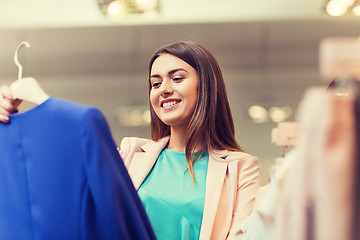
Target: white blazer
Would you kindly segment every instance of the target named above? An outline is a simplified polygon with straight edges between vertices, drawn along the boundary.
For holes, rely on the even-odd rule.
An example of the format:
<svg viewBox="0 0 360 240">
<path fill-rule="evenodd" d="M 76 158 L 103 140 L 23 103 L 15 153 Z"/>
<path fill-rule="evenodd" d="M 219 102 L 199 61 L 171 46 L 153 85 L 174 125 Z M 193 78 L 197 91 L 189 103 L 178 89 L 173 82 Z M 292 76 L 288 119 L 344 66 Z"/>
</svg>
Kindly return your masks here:
<svg viewBox="0 0 360 240">
<path fill-rule="evenodd" d="M 206 182 L 206 188 L 204 208 L 199 240 L 205 240 L 212 239 L 216 240 L 227 239 L 235 239 L 241 232 L 241 225 L 243 222 L 252 211 L 256 195 L 260 186 L 259 159 L 250 155 L 239 151 L 218 150 L 209 152 L 209 159 Z M 120 147 L 120 154 L 123 160 L 136 189 L 138 189 L 152 168 L 161 152 L 165 147 L 169 141 L 169 137 L 163 138 L 156 142 L 148 139 L 127 137 L 122 140 Z"/>
</svg>

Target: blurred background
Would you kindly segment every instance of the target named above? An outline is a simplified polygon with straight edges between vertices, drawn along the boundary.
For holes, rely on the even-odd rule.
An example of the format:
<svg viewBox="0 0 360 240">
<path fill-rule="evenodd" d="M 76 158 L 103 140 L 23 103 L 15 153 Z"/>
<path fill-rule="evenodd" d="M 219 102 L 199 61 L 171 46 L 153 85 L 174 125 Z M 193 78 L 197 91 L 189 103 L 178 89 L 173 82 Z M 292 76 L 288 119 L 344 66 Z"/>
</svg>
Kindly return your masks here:
<svg viewBox="0 0 360 240">
<path fill-rule="evenodd" d="M 295 121 L 298 106 L 306 89 L 315 86 L 326 86 L 330 79 L 323 79 L 319 73 L 319 44 L 323 38 L 332 37 L 358 36 L 360 27 L 360 19 L 357 8 L 358 1 L 350 0 L 265 0 L 72 0 L 0 0 L 0 85 L 10 84 L 17 79 L 18 70 L 14 62 L 15 49 L 23 41 L 28 41 L 31 45 L 31 49 L 22 48 L 19 53 L 19 58 L 24 68 L 23 75 L 36 78 L 47 93 L 53 96 L 97 107 L 103 112 L 108 121 L 117 144 L 126 136 L 150 137 L 147 92 L 147 75 L 148 61 L 153 52 L 162 45 L 181 40 L 189 40 L 196 41 L 207 47 L 217 58 L 223 71 L 236 128 L 236 136 L 241 146 L 248 152 L 259 157 L 262 163 L 262 172 L 264 183 L 268 180 L 270 167 L 276 158 L 281 156 L 283 150 L 271 143 L 271 130 L 276 127 L 278 121 Z M 32 107 L 24 103 L 22 110 Z"/>
</svg>

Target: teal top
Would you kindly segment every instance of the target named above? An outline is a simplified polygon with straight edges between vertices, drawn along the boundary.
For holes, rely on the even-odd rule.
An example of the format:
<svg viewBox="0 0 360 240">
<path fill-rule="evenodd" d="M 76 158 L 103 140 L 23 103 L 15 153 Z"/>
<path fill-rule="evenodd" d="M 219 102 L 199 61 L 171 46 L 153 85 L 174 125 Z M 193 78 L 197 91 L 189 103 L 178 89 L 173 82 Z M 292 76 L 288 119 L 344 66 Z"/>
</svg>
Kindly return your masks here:
<svg viewBox="0 0 360 240">
<path fill-rule="evenodd" d="M 195 163 L 193 167 L 195 175 L 196 182 L 195 185 L 187 168 L 185 153 L 176 152 L 168 149 L 164 149 L 159 156 L 156 163 L 138 190 L 138 193 L 146 211 L 158 240 L 174 240 L 178 239 L 180 240 L 199 239 L 201 225 L 205 199 L 205 192 L 207 169 L 209 156 L 207 151 L 195 153 L 202 156 Z"/>
</svg>

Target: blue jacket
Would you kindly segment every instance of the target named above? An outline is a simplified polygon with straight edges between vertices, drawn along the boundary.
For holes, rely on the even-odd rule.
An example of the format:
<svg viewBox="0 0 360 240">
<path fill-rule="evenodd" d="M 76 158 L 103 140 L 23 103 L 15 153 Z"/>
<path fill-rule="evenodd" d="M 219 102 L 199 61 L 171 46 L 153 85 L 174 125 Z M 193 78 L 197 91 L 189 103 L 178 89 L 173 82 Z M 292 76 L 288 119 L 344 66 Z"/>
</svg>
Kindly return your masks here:
<svg viewBox="0 0 360 240">
<path fill-rule="evenodd" d="M 43 103 L 25 112 L 12 115 L 10 124 L 0 124 L 0 240 L 76 240 L 155 239 L 154 235 L 147 217 L 129 176 L 117 151 L 107 123 L 102 114 L 98 109 L 51 97 Z"/>
</svg>

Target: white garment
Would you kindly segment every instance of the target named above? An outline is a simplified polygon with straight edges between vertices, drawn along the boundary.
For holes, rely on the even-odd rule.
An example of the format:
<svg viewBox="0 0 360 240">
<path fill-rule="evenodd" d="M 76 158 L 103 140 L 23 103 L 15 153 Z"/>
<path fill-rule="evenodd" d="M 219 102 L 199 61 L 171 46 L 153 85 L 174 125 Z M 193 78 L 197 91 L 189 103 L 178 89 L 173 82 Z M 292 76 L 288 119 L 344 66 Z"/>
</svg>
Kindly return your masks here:
<svg viewBox="0 0 360 240">
<path fill-rule="evenodd" d="M 275 217 L 277 213 L 279 206 L 279 202 L 281 199 L 281 194 L 283 190 L 284 184 L 288 177 L 289 169 L 293 163 L 295 155 L 291 150 L 284 158 L 276 159 L 273 168 L 270 183 L 264 186 L 260 189 L 255 202 L 254 210 L 247 220 L 243 223 L 242 230 L 243 232 L 241 240 L 276 240 L 274 231 Z"/>
<path fill-rule="evenodd" d="M 275 240 L 329 240 L 334 239 L 349 240 L 351 235 L 351 227 L 353 199 L 353 170 L 355 142 L 354 116 L 353 109 L 353 97 L 337 96 L 323 89 L 314 88 L 308 90 L 300 106 L 299 116 L 300 130 L 295 151 L 296 158 L 288 175 L 289 177 L 285 183 L 284 189 L 275 220 Z"/>
<path fill-rule="evenodd" d="M 352 221 L 355 151 L 356 146 L 355 132 L 354 99 L 350 96 L 337 96 L 331 92 L 318 88 L 311 88 L 306 93 L 300 105 L 298 122 L 300 127 L 296 146 L 277 166 L 265 193 L 256 202 L 254 211 L 242 226 L 244 233 L 241 239 L 250 240 L 350 240 L 352 231 Z"/>
</svg>

